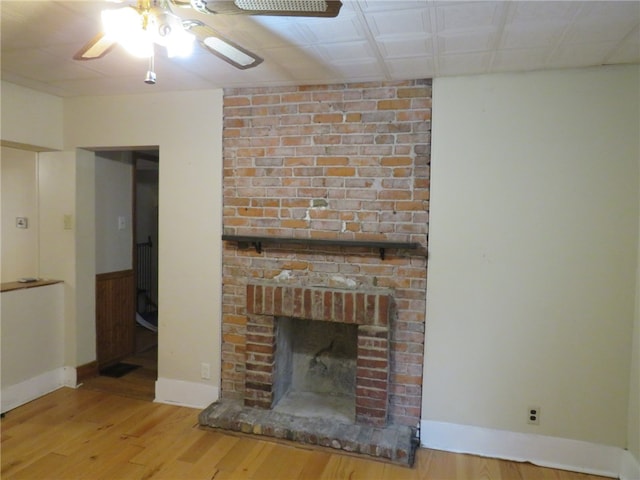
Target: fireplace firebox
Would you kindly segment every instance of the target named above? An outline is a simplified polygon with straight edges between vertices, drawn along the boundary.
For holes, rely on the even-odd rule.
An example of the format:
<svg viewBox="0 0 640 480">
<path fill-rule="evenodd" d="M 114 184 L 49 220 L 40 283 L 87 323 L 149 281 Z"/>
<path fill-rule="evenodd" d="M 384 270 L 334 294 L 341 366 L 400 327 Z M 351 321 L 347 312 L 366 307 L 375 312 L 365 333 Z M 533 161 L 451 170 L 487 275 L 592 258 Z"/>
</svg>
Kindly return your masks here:
<svg viewBox="0 0 640 480">
<path fill-rule="evenodd" d="M 385 426 L 387 422 L 388 405 L 389 351 L 389 324 L 392 296 L 389 290 L 377 290 L 361 291 L 263 283 L 248 283 L 247 288 L 247 308 L 246 373 L 244 403 L 247 406 L 271 409 L 285 392 L 282 381 L 286 384 L 286 380 L 278 380 L 279 375 L 288 378 L 283 361 L 277 363 L 277 318 L 282 317 L 317 322 L 329 322 L 355 326 L 357 339 L 355 365 L 355 422 L 377 426 Z"/>
</svg>

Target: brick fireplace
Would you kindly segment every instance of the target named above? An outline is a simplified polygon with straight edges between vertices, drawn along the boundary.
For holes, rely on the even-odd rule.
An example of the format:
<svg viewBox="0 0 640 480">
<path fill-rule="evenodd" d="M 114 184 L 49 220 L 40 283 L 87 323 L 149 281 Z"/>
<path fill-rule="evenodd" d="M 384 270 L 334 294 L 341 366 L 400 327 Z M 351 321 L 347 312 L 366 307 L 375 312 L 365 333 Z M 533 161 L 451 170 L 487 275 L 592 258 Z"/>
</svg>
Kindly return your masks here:
<svg viewBox="0 0 640 480">
<path fill-rule="evenodd" d="M 376 429 L 383 425 L 416 428 L 420 420 L 426 296 L 431 110 L 431 80 L 409 80 L 393 82 L 225 89 L 223 144 L 223 229 L 225 235 L 314 240 L 409 242 L 420 245 L 417 250 L 394 248 L 381 255 L 379 249 L 361 245 L 269 243 L 260 247 L 226 240 L 223 249 L 223 292 L 221 400 L 238 403 L 246 408 L 270 408 L 277 399 L 270 383 L 274 372 L 270 367 L 279 316 L 319 322 L 354 322 L 359 351 L 355 392 L 358 424 Z M 371 316 L 371 301 L 379 311 Z M 359 445 L 357 451 L 372 450 Z"/>
<path fill-rule="evenodd" d="M 389 317 L 392 298 L 389 291 L 356 291 L 310 287 L 302 287 L 272 284 L 248 283 L 247 288 L 247 310 L 248 316 L 246 340 L 246 374 L 244 405 L 270 409 L 277 403 L 276 388 L 278 372 L 276 358 L 276 317 L 287 317 L 357 325 L 357 347 L 355 381 L 355 419 L 357 423 L 379 426 L 385 426 L 387 422 L 388 405 L 389 349 Z"/>
</svg>

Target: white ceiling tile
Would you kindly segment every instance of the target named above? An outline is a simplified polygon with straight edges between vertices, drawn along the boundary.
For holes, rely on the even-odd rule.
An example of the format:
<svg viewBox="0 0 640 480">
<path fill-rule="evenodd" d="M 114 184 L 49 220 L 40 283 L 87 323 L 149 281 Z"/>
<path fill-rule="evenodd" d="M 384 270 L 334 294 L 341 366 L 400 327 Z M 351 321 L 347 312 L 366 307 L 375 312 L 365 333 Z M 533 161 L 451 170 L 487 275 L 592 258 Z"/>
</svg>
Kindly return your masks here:
<svg viewBox="0 0 640 480">
<path fill-rule="evenodd" d="M 517 70 L 532 70 L 543 69 L 546 65 L 547 59 L 549 56 L 549 51 L 546 49 L 520 49 L 516 50 L 503 50 L 495 54 L 491 70 L 498 72 L 503 72 Z"/>
<path fill-rule="evenodd" d="M 472 30 L 490 27 L 496 27 L 501 14 L 505 7 L 503 2 L 489 2 L 479 1 L 477 2 L 451 3 L 441 2 L 437 8 L 437 19 L 438 27 L 440 32 L 464 30 Z"/>
<path fill-rule="evenodd" d="M 375 60 L 369 59 L 354 59 L 353 61 L 335 62 L 330 67 L 331 71 L 343 76 L 343 78 L 347 79 L 351 78 L 356 79 L 380 77 L 384 72 L 380 65 Z"/>
<path fill-rule="evenodd" d="M 240 76 L 237 70 L 233 69 L 222 68 L 217 72 L 215 77 L 217 86 L 235 85 L 254 86 L 260 84 L 268 85 L 277 83 L 278 79 L 287 81 L 288 77 L 275 65 L 266 65 L 262 64 L 254 69 L 242 71 Z M 225 62 L 221 62 L 225 67 L 227 66 Z"/>
<path fill-rule="evenodd" d="M 567 35 L 567 42 L 574 43 L 590 43 L 619 41 L 637 26 L 640 19 L 640 2 L 635 1 L 625 2 L 601 2 L 595 1 L 584 3 L 576 15 L 575 20 L 570 26 Z"/>
<path fill-rule="evenodd" d="M 374 58 L 374 55 L 368 42 L 364 41 L 360 41 L 358 42 L 348 42 L 336 43 L 325 45 L 316 45 L 313 49 L 318 53 L 319 57 L 327 61 L 333 61 L 337 62 L 348 61 L 362 61 Z"/>
<path fill-rule="evenodd" d="M 480 30 L 462 32 L 455 34 L 450 33 L 438 35 L 437 44 L 437 49 L 439 54 L 446 55 L 453 53 L 460 53 L 488 51 L 496 41 L 496 33 L 492 31 Z"/>
<path fill-rule="evenodd" d="M 438 59 L 438 72 L 442 75 L 460 75 L 464 72 L 480 73 L 488 71 L 488 68 L 490 60 L 490 55 L 486 53 L 481 53 L 477 54 L 467 54 L 440 56 Z"/>
<path fill-rule="evenodd" d="M 640 62 L 640 1 L 553 1 L 475 0 L 471 1 L 393 0 L 343 0 L 343 7 L 338 18 L 272 17 L 200 14 L 189 8 L 175 10 L 179 16 L 203 21 L 230 39 L 263 57 L 265 62 L 255 68 L 242 71 L 197 47 L 191 59 L 168 59 L 159 49 L 156 60 L 159 80 L 152 91 L 223 86 L 249 86 L 375 80 L 389 80 L 444 75 L 459 75 L 544 68 L 563 68 L 616 63 Z M 64 96 L 150 91 L 140 80 L 148 66 L 146 61 L 132 58 L 118 47 L 102 59 L 86 62 L 69 60 L 100 28 L 100 11 L 105 8 L 121 8 L 108 1 L 0 0 L 1 77 L 34 89 Z"/>
<path fill-rule="evenodd" d="M 63 97 L 74 94 L 74 89 L 65 89 L 59 86 L 37 80 L 35 80 L 16 74 L 2 70 L 1 75 L 3 81 L 23 86 L 38 91 L 48 92 L 49 94 Z"/>
<path fill-rule="evenodd" d="M 423 56 L 427 53 L 431 54 L 432 48 L 432 38 L 412 38 L 410 39 L 382 40 L 377 41 L 378 47 L 384 58 L 391 59 L 412 57 Z"/>
<path fill-rule="evenodd" d="M 373 0 L 361 0 L 359 3 L 363 12 L 367 13 L 372 12 L 378 12 L 383 11 L 392 12 L 407 9 L 422 9 L 429 6 L 431 2 L 430 0 L 395 0 L 391 2 L 387 1 Z M 349 5 L 349 1 L 347 0 L 346 5 Z"/>
<path fill-rule="evenodd" d="M 632 18 L 627 19 L 611 19 L 607 22 L 603 23 L 594 22 L 593 20 L 587 20 L 574 23 L 568 30 L 566 37 L 567 43 L 584 43 L 607 42 L 620 42 L 638 23 Z"/>
<path fill-rule="evenodd" d="M 286 71 L 283 82 L 283 74 L 279 73 L 271 77 L 267 77 L 269 84 L 275 85 L 282 84 L 290 85 L 316 83 L 334 83 L 343 81 L 349 78 L 343 76 L 340 72 L 329 67 L 320 65 L 316 65 L 310 68 L 299 65 L 293 64 Z M 247 86 L 256 85 L 256 83 L 253 84 L 245 82 L 244 85 Z"/>
<path fill-rule="evenodd" d="M 335 42 L 352 41 L 361 39 L 365 36 L 366 28 L 355 15 L 349 18 L 341 21 L 330 21 L 322 23 L 314 22 L 304 26 L 307 35 L 313 43 L 330 42 Z"/>
<path fill-rule="evenodd" d="M 436 74 L 433 59 L 429 57 L 422 57 L 420 58 L 409 58 L 387 59 L 385 62 L 390 72 L 394 77 L 399 79 L 422 78 L 431 78 Z"/>
<path fill-rule="evenodd" d="M 416 8 L 409 10 L 399 10 L 390 12 L 378 13 L 369 15 L 368 20 L 371 31 L 374 37 L 385 36 L 402 36 L 418 34 L 427 35 L 431 32 L 431 23 L 428 9 L 417 10 Z"/>
<path fill-rule="evenodd" d="M 553 53 L 549 59 L 548 66 L 555 68 L 560 68 L 570 62 L 575 66 L 580 66 L 597 65 L 605 63 L 605 60 L 610 52 L 614 51 L 617 45 L 616 43 L 592 43 L 594 44 L 568 45 L 564 45 Z"/>
<path fill-rule="evenodd" d="M 543 27 L 537 28 L 535 26 L 527 25 L 521 27 L 511 26 L 505 28 L 501 40 L 500 47 L 506 49 L 523 49 L 532 48 L 551 47 L 561 40 L 564 32 L 565 27 L 559 24 L 553 25 L 545 24 Z"/>
<path fill-rule="evenodd" d="M 640 27 L 637 27 L 632 33 L 627 36 L 623 42 L 614 49 L 606 59 L 606 63 L 640 63 Z"/>
<path fill-rule="evenodd" d="M 563 25 L 572 20 L 576 12 L 579 8 L 579 2 L 563 1 L 548 1 L 540 2 L 528 1 L 514 2 L 510 3 L 509 8 L 510 14 L 508 20 L 509 25 L 522 26 L 532 26 L 535 28 L 540 28 L 550 24 L 557 25 Z"/>
<path fill-rule="evenodd" d="M 580 2 L 580 8 L 577 13 L 576 20 L 578 21 L 591 19 L 592 20 L 602 20 L 606 22 L 611 19 L 633 19 L 637 20 L 640 16 L 640 2 L 636 1 L 614 1 L 607 0 L 603 1 L 594 1 Z"/>
<path fill-rule="evenodd" d="M 28 50 L 15 50 L 4 53 L 2 57 L 3 65 L 9 64 L 9 66 L 3 66 L 3 70 L 12 71 L 28 78 L 35 79 L 46 77 L 48 82 L 64 79 L 83 78 L 94 78 L 98 75 L 90 70 L 85 69 L 81 64 L 70 59 L 63 59 L 52 56 L 43 51 L 36 49 Z"/>
<path fill-rule="evenodd" d="M 295 42 L 311 43 L 329 39 L 335 41 L 347 41 L 362 37 L 364 31 L 355 14 L 347 15 L 341 15 L 336 18 L 315 18 L 293 17 L 272 17 L 268 16 L 260 17 L 255 17 L 254 20 L 258 25 L 273 31 L 277 31 L 280 37 Z"/>
</svg>

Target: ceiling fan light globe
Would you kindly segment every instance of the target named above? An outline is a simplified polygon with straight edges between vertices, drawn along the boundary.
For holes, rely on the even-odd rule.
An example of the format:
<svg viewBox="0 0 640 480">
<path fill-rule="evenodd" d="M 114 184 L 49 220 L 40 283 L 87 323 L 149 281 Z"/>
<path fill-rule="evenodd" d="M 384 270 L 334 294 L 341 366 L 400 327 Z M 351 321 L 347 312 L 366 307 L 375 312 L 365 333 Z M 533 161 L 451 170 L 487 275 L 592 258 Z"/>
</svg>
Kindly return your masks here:
<svg viewBox="0 0 640 480">
<path fill-rule="evenodd" d="M 147 34 L 144 36 L 135 36 L 123 39 L 118 42 L 124 47 L 127 52 L 136 57 L 141 58 L 148 58 L 153 55 L 153 43 Z"/>
<path fill-rule="evenodd" d="M 133 30 L 142 30 L 142 18 L 138 12 L 132 7 L 124 7 L 117 9 L 109 9 L 101 11 L 101 16 L 104 32 L 111 37 L 117 40 L 123 36 L 127 36 Z"/>
<path fill-rule="evenodd" d="M 168 57 L 187 57 L 191 55 L 193 51 L 194 39 L 193 35 L 191 35 L 185 32 L 180 32 L 180 34 L 173 37 L 170 42 L 166 45 L 167 53 Z"/>
<path fill-rule="evenodd" d="M 146 58 L 153 54 L 153 41 L 148 31 L 144 29 L 142 24 L 143 18 L 136 10 L 131 7 L 124 7 L 124 8 L 112 10 L 104 10 L 101 15 L 105 33 L 109 38 L 114 40 L 124 47 L 129 53 L 137 57 Z"/>
<path fill-rule="evenodd" d="M 177 16 L 167 11 L 157 11 L 149 17 L 149 22 L 148 29 L 151 35 L 153 42 L 166 48 L 169 57 L 186 57 L 192 54 L 195 37 L 184 29 L 181 19 Z"/>
</svg>

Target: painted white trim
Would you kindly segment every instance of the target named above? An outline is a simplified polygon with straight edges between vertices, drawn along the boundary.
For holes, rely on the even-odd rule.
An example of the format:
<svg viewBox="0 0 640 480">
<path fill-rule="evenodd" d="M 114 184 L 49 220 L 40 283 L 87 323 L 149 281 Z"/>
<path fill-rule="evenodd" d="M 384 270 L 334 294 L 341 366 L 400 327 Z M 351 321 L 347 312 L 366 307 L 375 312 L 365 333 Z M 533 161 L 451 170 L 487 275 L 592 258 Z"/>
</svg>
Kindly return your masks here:
<svg viewBox="0 0 640 480">
<path fill-rule="evenodd" d="M 77 372 L 76 368 L 72 367 L 63 367 L 63 385 L 67 387 L 73 388 L 77 388 Z"/>
<path fill-rule="evenodd" d="M 623 450 L 621 455 L 620 470 L 620 480 L 640 480 L 640 461 L 633 456 L 628 450 Z"/>
<path fill-rule="evenodd" d="M 4 388 L 0 391 L 1 401 L 1 409 L 2 413 L 6 412 L 60 388 L 64 386 L 76 388 L 76 372 L 74 367 L 61 367 Z"/>
<path fill-rule="evenodd" d="M 158 378 L 155 387 L 155 402 L 171 404 L 194 408 L 203 409 L 219 399 L 219 388 L 206 384 L 163 378 Z"/>
<path fill-rule="evenodd" d="M 491 429 L 473 426 L 421 420 L 420 440 L 422 447 L 459 453 L 465 453 L 488 457 L 517 461 L 526 461 L 542 466 L 616 478 L 620 475 L 622 448 L 563 438 Z"/>
</svg>

